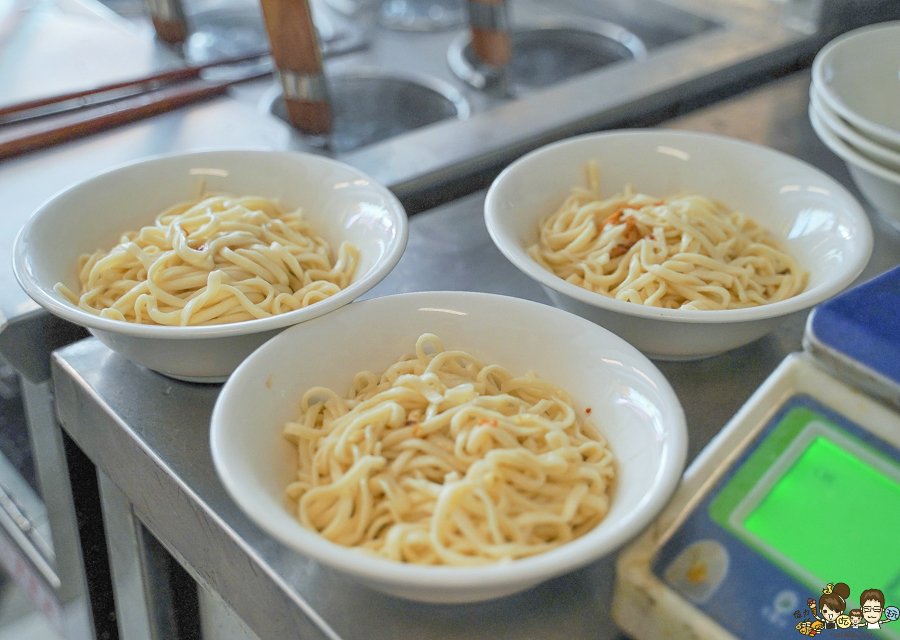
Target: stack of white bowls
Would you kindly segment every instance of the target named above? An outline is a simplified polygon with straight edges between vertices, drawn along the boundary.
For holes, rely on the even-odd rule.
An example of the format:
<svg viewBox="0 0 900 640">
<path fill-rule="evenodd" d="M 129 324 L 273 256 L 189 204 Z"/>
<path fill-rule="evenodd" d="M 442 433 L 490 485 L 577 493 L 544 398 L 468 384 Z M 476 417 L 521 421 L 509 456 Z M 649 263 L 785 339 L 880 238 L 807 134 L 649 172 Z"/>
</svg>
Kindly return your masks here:
<svg viewBox="0 0 900 640">
<path fill-rule="evenodd" d="M 819 52 L 813 64 L 809 114 L 813 127 L 822 142 L 846 162 L 851 176 L 866 199 L 895 228 L 900 229 L 900 21 L 883 23 L 852 31 L 832 41 Z"/>
</svg>

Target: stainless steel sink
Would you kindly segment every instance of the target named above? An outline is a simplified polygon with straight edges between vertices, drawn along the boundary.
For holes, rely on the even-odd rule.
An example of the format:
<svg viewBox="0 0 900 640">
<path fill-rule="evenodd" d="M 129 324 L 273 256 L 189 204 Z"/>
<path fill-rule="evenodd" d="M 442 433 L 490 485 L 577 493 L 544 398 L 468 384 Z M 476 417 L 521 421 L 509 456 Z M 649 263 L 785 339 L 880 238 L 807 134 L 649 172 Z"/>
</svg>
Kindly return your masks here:
<svg viewBox="0 0 900 640">
<path fill-rule="evenodd" d="M 798 54 L 790 50 L 810 36 L 780 24 L 780 6 L 764 0 L 509 0 L 510 24 L 519 33 L 533 33 L 551 23 L 558 26 L 607 24 L 629 35 L 589 64 L 553 61 L 549 74 L 518 77 L 512 96 L 485 83 L 483 90 L 455 75 L 447 60 L 455 48 L 463 58 L 468 31 L 464 26 L 429 32 L 385 28 L 378 2 L 359 1 L 351 6 L 362 7 L 352 17 L 331 8 L 336 0 L 313 0 L 314 12 L 341 29 L 359 30 L 368 42 L 368 48 L 326 60 L 326 74 L 334 79 L 361 70 L 429 78 L 455 88 L 471 106 L 469 118 L 448 118 L 354 150 L 339 146 L 333 155 L 358 166 L 392 187 L 413 211 L 482 187 L 502 166 L 524 152 L 561 137 L 612 126 L 671 109 L 747 75 L 783 65 Z M 271 114 L 273 84 L 264 82 L 233 89 L 234 97 L 256 104 L 261 113 Z M 322 152 L 296 135 L 299 147 Z M 568 43 L 570 56 L 575 40 L 557 39 L 557 44 Z"/>
<path fill-rule="evenodd" d="M 317 14 L 326 16 L 337 25 L 363 30 L 370 45 L 366 50 L 328 60 L 327 71 L 335 73 L 361 68 L 377 69 L 387 72 L 424 74 L 457 86 L 472 106 L 472 117 L 511 102 L 509 97 L 497 92 L 479 90 L 460 80 L 448 64 L 448 54 L 468 38 L 468 31 L 465 26 L 433 32 L 405 31 L 383 27 L 379 3 L 359 3 L 364 9 L 349 17 L 334 10 L 322 0 L 312 0 Z M 723 27 L 725 23 L 715 15 L 704 15 L 654 0 L 508 0 L 511 26 L 521 33 L 556 25 L 567 26 L 581 23 L 586 31 L 591 30 L 591 25 L 601 24 L 600 30 L 620 28 L 636 37 L 643 46 L 633 44 L 633 39 L 623 38 L 626 49 L 645 50 L 651 54 L 672 44 L 686 41 Z M 571 74 L 557 78 L 556 83 L 545 78 L 534 86 L 549 87 L 572 78 Z M 595 71 L 602 65 L 586 67 L 585 72 Z M 718 6 L 722 3 L 709 0 Z"/>
<path fill-rule="evenodd" d="M 470 34 L 461 32 L 452 42 L 447 53 L 449 67 L 457 77 L 475 89 L 500 91 L 501 97 L 521 97 L 534 90 L 540 90 L 581 74 L 612 64 L 641 58 L 647 55 L 647 49 L 640 38 L 620 25 L 600 20 L 563 20 L 555 18 L 540 20 L 536 25 L 512 27 L 510 35 L 512 53 L 508 68 L 502 69 L 481 64 L 475 56 Z"/>
<path fill-rule="evenodd" d="M 339 154 L 398 136 L 422 127 L 448 119 L 466 119 L 470 113 L 468 102 L 456 88 L 449 84 L 427 76 L 387 74 L 379 71 L 353 71 L 331 75 L 329 83 L 329 95 L 333 118 L 333 132 L 329 137 L 306 138 L 310 144 Z M 288 121 L 280 87 L 274 86 L 261 98 L 261 104 L 282 120 Z"/>
<path fill-rule="evenodd" d="M 513 91 L 496 90 L 495 82 L 472 80 L 479 70 L 466 53 L 467 29 L 461 25 L 434 31 L 417 31 L 418 24 L 396 25 L 385 19 L 382 0 L 311 0 L 317 24 L 333 54 L 326 59 L 326 74 L 332 81 L 338 119 L 352 111 L 359 124 L 373 117 L 370 134 L 354 133 L 328 150 L 296 133 L 290 136 L 290 147 L 332 155 L 357 166 L 392 188 L 413 212 L 482 188 L 505 165 L 527 151 L 562 137 L 608 128 L 654 122 L 735 93 L 808 64 L 819 47 L 840 32 L 875 21 L 900 17 L 900 4 L 895 0 L 508 0 L 511 25 L 520 44 L 551 60 L 543 66 L 514 68 Z M 254 105 L 261 118 L 277 118 L 274 82 L 268 80 L 237 86 L 230 92 L 234 98 Z M 416 83 L 439 91 L 417 93 L 418 98 L 390 98 L 409 95 L 390 82 L 353 89 L 344 79 L 354 76 L 415 79 Z M 628 36 L 610 38 L 591 53 L 588 33 L 599 23 Z M 213 12 L 218 4 L 257 3 L 253 0 L 186 0 Z M 469 63 L 468 73 L 454 73 L 450 61 Z M 362 110 L 366 100 L 393 106 Z M 366 43 L 365 48 L 339 46 L 348 40 Z M 469 108 L 445 108 L 451 92 L 451 103 Z M 574 23 L 581 30 L 577 37 L 570 29 Z M 338 12 L 333 6 L 356 8 Z"/>
</svg>

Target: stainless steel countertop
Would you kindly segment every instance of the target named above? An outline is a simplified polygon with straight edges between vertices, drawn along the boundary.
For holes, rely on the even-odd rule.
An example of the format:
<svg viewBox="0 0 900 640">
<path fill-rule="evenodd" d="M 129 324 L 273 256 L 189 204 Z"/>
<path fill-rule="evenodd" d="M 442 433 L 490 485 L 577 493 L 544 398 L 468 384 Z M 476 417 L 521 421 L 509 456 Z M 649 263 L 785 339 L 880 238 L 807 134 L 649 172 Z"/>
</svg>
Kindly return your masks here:
<svg viewBox="0 0 900 640">
<path fill-rule="evenodd" d="M 899 9 L 888 0 L 825 0 L 821 2 L 750 0 L 576 0 L 517 0 L 511 10 L 514 19 L 532 23 L 560 12 L 570 16 L 593 16 L 619 21 L 647 39 L 650 52 L 646 59 L 604 67 L 518 100 L 506 101 L 479 95 L 451 77 L 445 55 L 448 44 L 461 30 L 431 34 L 401 33 L 375 29 L 370 49 L 328 60 L 329 74 L 362 68 L 430 75 L 460 88 L 473 104 L 475 115 L 465 121 L 445 121 L 339 156 L 393 189 L 403 199 L 435 202 L 448 199 L 437 194 L 442 190 L 463 193 L 474 176 L 483 179 L 526 151 L 563 136 L 610 126 L 667 109 L 674 109 L 713 91 L 733 91 L 742 80 L 784 68 L 810 55 L 839 29 L 896 14 Z M 231 96 L 213 100 L 0 163 L 0 189 L 6 204 L 0 223 L 0 324 L 35 310 L 35 305 L 19 289 L 9 268 L 13 239 L 29 215 L 44 201 L 67 186 L 103 170 L 150 155 L 213 147 L 247 147 L 312 150 L 295 130 L 260 107 L 260 98 L 274 84 L 267 80 L 233 88 Z M 150 73 L 182 64 L 173 52 L 155 42 L 148 26 L 127 21 L 91 0 L 13 0 L 0 7 L 0 33 L 9 46 L 0 49 L 0 83 L 4 88 L 0 105 Z M 806 32 L 788 26 L 791 7 L 823 6 L 820 29 Z"/>
<path fill-rule="evenodd" d="M 316 637 L 353 639 L 428 638 L 516 639 L 531 638 L 586 639 L 613 638 L 620 635 L 610 617 L 614 559 L 608 558 L 515 596 L 481 604 L 446 606 L 411 603 L 373 592 L 291 551 L 258 529 L 232 502 L 215 475 L 209 451 L 207 422 L 220 387 L 176 382 L 125 361 L 93 338 L 56 351 L 53 366 L 60 422 L 81 448 L 129 497 L 139 518 L 195 575 L 218 592 L 263 640 Z M 482 221 L 483 191 L 411 219 L 409 247 L 397 267 L 369 296 L 419 290 L 460 289 L 508 294 L 548 303 L 542 290 L 508 263 L 492 245 Z M 656 363 L 674 387 L 687 413 L 691 460 L 788 353 L 800 350 L 804 319 L 797 317 L 757 342 L 714 358 L 690 363 Z M 856 192 L 841 161 L 820 144 L 806 119 L 809 74 L 805 71 L 665 125 L 673 128 L 721 133 L 773 147 L 815 164 Z M 900 235 L 874 216 L 875 252 L 860 281 L 900 263 Z"/>
<path fill-rule="evenodd" d="M 805 6 L 802 0 L 775 3 L 765 0 L 560 0 L 560 6 L 587 16 L 594 9 L 628 25 L 641 23 L 651 31 L 700 29 L 681 40 L 669 42 L 661 37 L 646 59 L 598 69 L 520 100 L 487 102 L 481 97 L 480 113 L 465 121 L 446 121 L 339 156 L 385 184 L 408 202 L 440 202 L 451 196 L 472 191 L 473 177 L 482 180 L 522 153 L 559 137 L 620 124 L 636 117 L 678 107 L 717 90 L 733 91 L 742 80 L 788 66 L 810 55 L 840 27 L 834 16 L 844 16 L 844 29 L 855 21 L 875 20 L 900 9 L 889 0 L 823 0 L 822 29 L 808 33 L 785 26 L 784 13 L 794 6 Z M 68 186 L 106 169 L 152 155 L 207 148 L 238 147 L 311 150 L 299 133 L 260 107 L 260 96 L 274 86 L 268 80 L 234 88 L 231 96 L 212 100 L 30 154 L 0 161 L 0 189 L 6 206 L 0 220 L 0 353 L 5 353 L 2 334 L 4 323 L 34 317 L 37 307 L 18 286 L 10 269 L 14 238 L 29 216 L 45 201 Z M 13 0 L 0 8 L 0 30 L 13 46 L 0 49 L 0 82 L 5 88 L 0 104 L 149 73 L 181 64 L 173 53 L 153 41 L 149 27 L 139 28 L 91 0 L 82 0 L 90 9 L 73 0 Z M 370 50 L 336 58 L 327 64 L 331 74 L 361 67 L 434 74 L 449 82 L 444 53 L 455 32 L 427 34 L 381 32 Z M 519 0 L 513 13 L 534 21 L 553 13 L 542 0 Z M 653 25 L 671 15 L 671 25 Z M 713 24 L 715 28 L 690 27 L 694 23 Z M 71 50 L 63 61 L 60 50 Z M 480 99 L 467 91 L 474 104 Z"/>
<path fill-rule="evenodd" d="M 297 146 L 300 136 L 274 117 L 261 117 L 254 106 L 226 96 L 26 155 L 0 160 L 0 192 L 3 196 L 4 212 L 0 219 L 0 343 L 4 342 L 3 330 L 7 322 L 26 320 L 44 313 L 20 288 L 12 272 L 12 251 L 15 237 L 30 215 L 44 202 L 70 185 L 107 169 L 148 156 L 207 148 L 237 147 L 281 149 Z M 82 3 L 76 0 L 12 0 L 0 6 L 0 106 L 147 75 L 180 65 L 178 57 L 155 42 L 151 33 L 137 28 L 96 2 Z"/>
</svg>

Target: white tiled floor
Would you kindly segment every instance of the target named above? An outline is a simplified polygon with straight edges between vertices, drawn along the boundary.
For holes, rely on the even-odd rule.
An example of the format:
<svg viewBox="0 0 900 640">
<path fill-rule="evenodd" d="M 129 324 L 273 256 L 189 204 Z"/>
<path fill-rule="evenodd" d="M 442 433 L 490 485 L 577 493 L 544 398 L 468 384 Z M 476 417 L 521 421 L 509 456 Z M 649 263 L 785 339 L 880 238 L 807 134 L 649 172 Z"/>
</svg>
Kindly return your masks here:
<svg viewBox="0 0 900 640">
<path fill-rule="evenodd" d="M 35 612 L 17 620 L 0 628 L 0 640 L 55 640 L 59 637 L 49 626 L 45 618 L 39 613 Z"/>
<path fill-rule="evenodd" d="M 0 640 L 59 640 L 59 636 L 52 628 L 44 616 L 36 610 L 24 592 L 13 582 L 3 575 L 0 590 Z"/>
</svg>

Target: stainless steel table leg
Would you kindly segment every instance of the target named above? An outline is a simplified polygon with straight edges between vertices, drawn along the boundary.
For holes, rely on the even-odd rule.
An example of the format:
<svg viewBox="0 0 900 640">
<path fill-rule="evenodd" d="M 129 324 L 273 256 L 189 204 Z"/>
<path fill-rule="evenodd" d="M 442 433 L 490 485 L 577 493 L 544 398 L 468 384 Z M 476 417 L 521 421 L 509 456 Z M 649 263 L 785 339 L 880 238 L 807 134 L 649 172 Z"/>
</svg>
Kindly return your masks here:
<svg viewBox="0 0 900 640">
<path fill-rule="evenodd" d="M 198 585 L 198 592 L 200 615 L 200 622 L 204 640 L 260 640 L 259 638 L 224 600 L 218 593 L 212 590 Z"/>
<path fill-rule="evenodd" d="M 98 468 L 98 475 L 104 524 L 107 539 L 120 636 L 124 640 L 170 640 L 178 634 L 174 613 L 176 605 L 173 601 L 177 590 L 168 586 L 161 588 L 160 582 L 168 582 L 170 566 L 166 549 L 156 540 L 135 515 L 127 496 Z M 236 613 L 194 571 L 187 570 L 198 586 L 199 614 L 203 640 L 259 640 Z M 172 557 L 172 561 L 186 564 L 183 558 Z"/>
<path fill-rule="evenodd" d="M 249 628 L 243 620 L 190 564 L 177 550 L 159 541 L 139 520 L 131 510 L 133 522 L 138 523 L 143 536 L 141 540 L 144 547 L 142 555 L 145 568 L 156 567 L 159 580 L 173 580 L 171 566 L 166 574 L 165 562 L 160 559 L 164 555 L 184 571 L 180 581 L 192 580 L 197 590 L 197 611 L 199 618 L 196 629 L 201 633 L 203 640 L 259 640 L 258 636 Z M 150 584 L 147 588 L 151 589 L 151 599 L 157 599 L 156 606 L 174 615 L 176 605 L 169 597 L 169 602 L 160 602 L 165 593 L 174 594 L 178 589 L 174 586 L 170 588 Z M 163 634 L 152 638 L 170 640 L 176 636 Z M 156 562 L 150 557 L 154 550 L 157 558 Z M 119 492 L 122 500 L 127 501 L 127 496 Z M 104 513 L 108 506 L 104 501 Z M 124 640 L 131 640 L 126 635 Z M 115 578 L 116 572 L 114 567 L 113 572 Z M 113 484 L 107 478 L 106 482 Z"/>
<path fill-rule="evenodd" d="M 37 475 L 47 512 L 55 557 L 55 570 L 60 582 L 56 594 L 63 608 L 66 637 L 79 640 L 96 638 L 85 576 L 84 563 L 70 481 L 61 431 L 56 421 L 51 381 L 33 383 L 23 376 L 21 383 Z"/>
<path fill-rule="evenodd" d="M 159 621 L 155 620 L 150 602 L 152 597 L 159 597 L 164 594 L 153 594 L 148 584 L 148 559 L 141 538 L 141 525 L 134 516 L 131 505 L 127 498 L 99 468 L 97 471 L 104 522 L 120 636 L 126 640 L 162 640 Z"/>
</svg>

